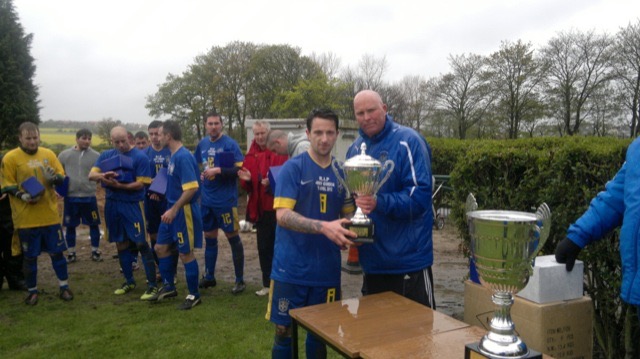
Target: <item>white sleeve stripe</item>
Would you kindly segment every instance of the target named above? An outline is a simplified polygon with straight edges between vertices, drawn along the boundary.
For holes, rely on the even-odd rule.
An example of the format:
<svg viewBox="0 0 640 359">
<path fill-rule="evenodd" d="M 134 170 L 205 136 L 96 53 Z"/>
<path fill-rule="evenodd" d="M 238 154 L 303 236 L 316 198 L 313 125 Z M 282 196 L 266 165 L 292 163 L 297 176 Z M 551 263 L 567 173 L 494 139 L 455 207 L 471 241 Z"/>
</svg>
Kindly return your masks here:
<svg viewBox="0 0 640 359">
<path fill-rule="evenodd" d="M 409 159 L 412 176 L 412 177 L 414 184 L 410 192 L 410 196 L 412 195 L 414 191 L 418 184 L 417 181 L 413 159 L 412 154 L 409 147 L 407 142 L 405 141 L 400 141 L 400 145 L 404 146 L 406 148 L 407 152 L 408 159 Z"/>
</svg>

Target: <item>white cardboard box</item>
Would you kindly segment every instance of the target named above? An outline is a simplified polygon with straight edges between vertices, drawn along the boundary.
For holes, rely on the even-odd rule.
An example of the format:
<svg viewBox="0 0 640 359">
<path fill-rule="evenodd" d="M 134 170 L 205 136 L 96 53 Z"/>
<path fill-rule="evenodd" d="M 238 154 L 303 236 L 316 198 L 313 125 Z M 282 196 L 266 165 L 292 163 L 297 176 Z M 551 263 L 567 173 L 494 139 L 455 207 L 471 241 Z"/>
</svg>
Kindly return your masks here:
<svg viewBox="0 0 640 359">
<path fill-rule="evenodd" d="M 583 298 L 583 272 L 584 266 L 582 261 L 576 261 L 572 271 L 568 272 L 565 265 L 557 262 L 554 255 L 536 257 L 532 275 L 526 287 L 516 295 L 520 297 L 538 303 L 545 303 Z"/>
</svg>

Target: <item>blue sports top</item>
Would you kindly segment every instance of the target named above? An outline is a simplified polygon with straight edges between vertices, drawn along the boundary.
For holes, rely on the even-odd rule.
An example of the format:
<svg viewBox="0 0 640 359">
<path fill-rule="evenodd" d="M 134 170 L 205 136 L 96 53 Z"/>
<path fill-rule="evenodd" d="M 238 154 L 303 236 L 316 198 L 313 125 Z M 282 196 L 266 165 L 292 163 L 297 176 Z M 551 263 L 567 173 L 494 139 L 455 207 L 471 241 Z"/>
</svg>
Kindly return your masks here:
<svg viewBox="0 0 640 359">
<path fill-rule="evenodd" d="M 183 192 L 190 189 L 199 188 L 199 177 L 200 177 L 198 165 L 193 156 L 185 147 L 181 147 L 171 156 L 167 171 L 167 185 L 166 198 L 169 205 L 174 204 L 179 199 Z M 199 189 L 189 202 L 193 204 L 197 203 L 200 193 Z"/>
<path fill-rule="evenodd" d="M 216 159 L 220 157 L 222 152 L 231 153 L 234 161 L 233 165 L 237 167 L 241 167 L 244 158 L 239 146 L 235 140 L 226 135 L 223 135 L 215 141 L 211 141 L 210 137 L 206 137 L 199 142 L 194 152 L 194 155 L 197 162 L 202 165 L 202 169 L 216 167 L 221 167 L 216 163 Z M 233 207 L 237 206 L 238 195 L 237 180 L 237 176 L 230 178 L 218 175 L 212 180 L 203 179 L 202 188 L 202 204 L 211 207 Z"/>
<path fill-rule="evenodd" d="M 620 225 L 619 249 L 622 265 L 622 280 L 620 296 L 627 303 L 638 306 L 640 302 L 640 234 L 639 229 L 640 222 L 640 139 L 636 139 L 630 145 L 626 154 L 626 161 L 611 181 L 607 182 L 605 190 L 599 193 L 590 203 L 588 210 L 574 223 L 568 228 L 567 237 L 581 248 L 602 238 L 608 233 Z"/>
<path fill-rule="evenodd" d="M 372 137 L 368 137 L 360 130 L 360 135 L 347 151 L 346 158 L 350 158 L 360 153 L 360 147 L 363 142 L 367 145 L 366 154 L 381 161 L 392 160 L 396 166 L 387 182 L 382 186 L 377 194 L 377 206 L 368 216 L 375 225 L 374 243 L 366 243 L 358 248 L 360 263 L 365 273 L 380 274 L 400 274 L 418 271 L 431 266 L 433 262 L 432 227 L 433 223 L 432 202 L 432 193 L 431 152 L 428 144 L 415 130 L 396 124 L 388 114 L 384 126 L 381 132 Z"/>
<path fill-rule="evenodd" d="M 149 159 L 150 171 L 151 178 L 155 178 L 156 175 L 159 170 L 164 167 L 167 167 L 171 156 L 170 150 L 165 145 L 160 151 L 156 151 L 151 145 L 143 151 Z"/>
<path fill-rule="evenodd" d="M 346 191 L 336 178 L 331 166 L 321 167 L 306 152 L 285 162 L 278 176 L 274 204 L 274 208 L 288 208 L 307 218 L 328 221 L 337 220 L 343 214 L 354 211 L 353 203 L 345 204 Z M 340 248 L 323 235 L 297 232 L 277 225 L 273 264 L 271 278 L 275 280 L 298 285 L 335 287 L 340 285 L 341 267 Z"/>
<path fill-rule="evenodd" d="M 147 185 L 151 183 L 149 164 L 149 159 L 143 152 L 135 148 L 131 148 L 128 152 L 122 153 L 115 149 L 112 149 L 102 152 L 91 170 L 96 172 L 101 172 L 99 165 L 103 160 L 111 158 L 121 154 L 131 158 L 133 162 L 135 181 L 143 183 Z M 106 186 L 106 198 L 114 200 L 133 202 L 144 200 L 145 194 L 145 188 L 135 191 L 116 189 Z"/>
</svg>

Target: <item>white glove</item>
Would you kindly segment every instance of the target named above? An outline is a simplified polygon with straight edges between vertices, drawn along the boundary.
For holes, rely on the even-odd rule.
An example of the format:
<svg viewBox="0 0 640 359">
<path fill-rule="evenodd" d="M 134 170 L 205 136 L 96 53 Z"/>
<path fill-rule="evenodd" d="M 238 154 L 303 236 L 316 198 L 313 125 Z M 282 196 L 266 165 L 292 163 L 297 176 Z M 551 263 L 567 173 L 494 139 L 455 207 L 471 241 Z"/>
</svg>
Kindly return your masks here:
<svg viewBox="0 0 640 359">
<path fill-rule="evenodd" d="M 44 177 L 49 184 L 53 184 L 54 183 L 56 179 L 56 175 L 55 170 L 53 167 L 47 166 L 45 167 L 41 167 L 43 172 Z"/>
<path fill-rule="evenodd" d="M 17 197 L 24 201 L 28 203 L 30 203 L 32 202 L 32 198 L 30 194 L 26 192 L 18 192 L 16 193 L 16 197 Z"/>
</svg>

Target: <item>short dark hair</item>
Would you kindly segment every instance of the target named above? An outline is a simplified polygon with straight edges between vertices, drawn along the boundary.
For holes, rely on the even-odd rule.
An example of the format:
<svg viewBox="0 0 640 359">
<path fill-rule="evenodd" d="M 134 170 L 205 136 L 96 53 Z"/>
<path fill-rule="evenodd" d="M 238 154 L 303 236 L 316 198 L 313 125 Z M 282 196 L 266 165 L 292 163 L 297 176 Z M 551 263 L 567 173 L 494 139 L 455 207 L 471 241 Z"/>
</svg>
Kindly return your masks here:
<svg viewBox="0 0 640 359">
<path fill-rule="evenodd" d="M 218 117 L 222 123 L 222 117 L 217 111 L 213 110 L 212 110 L 208 112 L 207 113 L 204 118 L 204 122 L 206 123 L 207 119 L 210 117 Z"/>
<path fill-rule="evenodd" d="M 92 137 L 92 133 L 89 129 L 85 128 L 82 128 L 76 132 L 76 139 L 78 139 L 82 137 Z"/>
<path fill-rule="evenodd" d="M 143 131 L 138 131 L 134 136 L 134 138 L 138 139 L 145 138 L 143 139 L 147 139 L 149 138 L 147 133 Z"/>
<path fill-rule="evenodd" d="M 167 133 L 171 135 L 172 138 L 176 141 L 181 141 L 182 139 L 182 131 L 180 126 L 177 121 L 171 120 L 167 120 L 162 123 L 163 133 Z"/>
<path fill-rule="evenodd" d="M 25 131 L 28 132 L 34 132 L 39 133 L 39 129 L 37 125 L 34 123 L 30 121 L 26 121 L 22 123 L 21 123 L 18 129 L 19 136 L 23 134 L 21 133 Z"/>
<path fill-rule="evenodd" d="M 148 129 L 157 128 L 161 127 L 163 124 L 163 122 L 159 120 L 154 120 L 148 125 Z"/>
<path fill-rule="evenodd" d="M 334 121 L 337 131 L 339 128 L 339 119 L 337 114 L 332 110 L 328 108 L 317 108 L 312 110 L 306 118 L 306 122 L 307 130 L 311 131 L 312 122 L 314 118 L 320 118 Z"/>
</svg>

